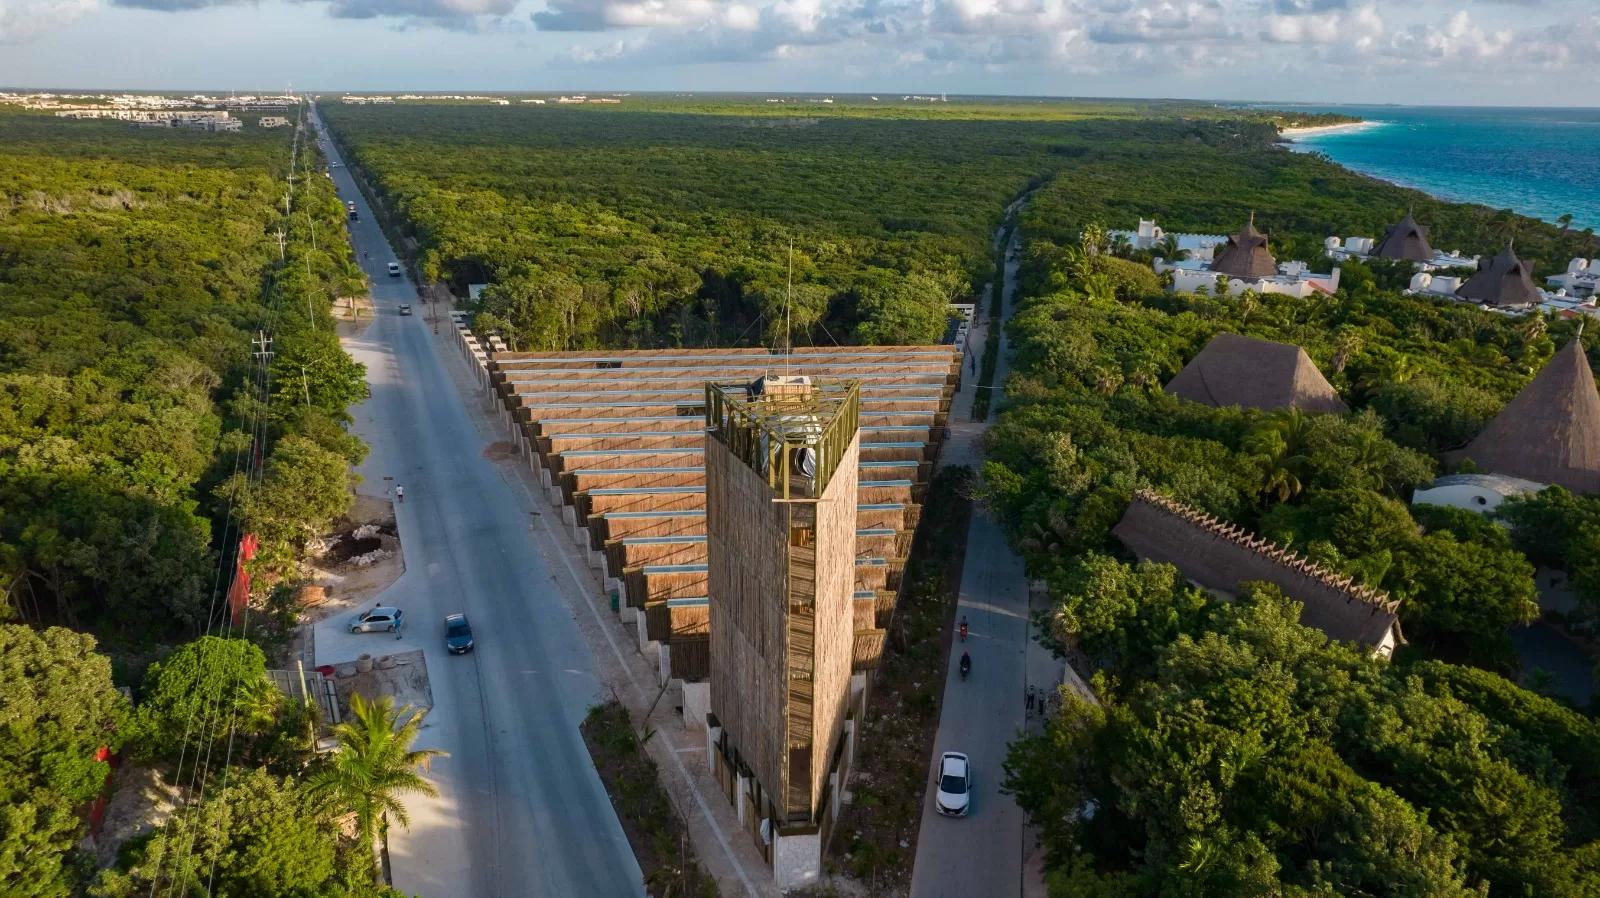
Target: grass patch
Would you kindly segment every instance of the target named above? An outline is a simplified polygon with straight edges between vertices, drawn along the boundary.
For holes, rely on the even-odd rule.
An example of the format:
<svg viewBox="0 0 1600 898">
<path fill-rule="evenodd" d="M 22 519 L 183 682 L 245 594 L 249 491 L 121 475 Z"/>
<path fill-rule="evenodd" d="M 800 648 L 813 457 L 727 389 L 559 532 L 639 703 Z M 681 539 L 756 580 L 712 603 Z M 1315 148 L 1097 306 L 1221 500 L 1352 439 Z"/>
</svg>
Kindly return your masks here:
<svg viewBox="0 0 1600 898">
<path fill-rule="evenodd" d="M 653 732 L 647 729 L 643 735 L 634 732 L 627 709 L 614 700 L 591 708 L 580 730 L 642 871 L 647 895 L 657 898 L 717 898 L 716 882 L 700 868 L 686 824 L 661 787 L 656 765 L 644 749 Z"/>
<path fill-rule="evenodd" d="M 906 893 L 909 887 L 927 782 L 926 771 L 936 732 L 972 504 L 973 472 L 965 466 L 942 469 L 932 481 L 906 574 L 906 587 L 891 618 L 882 661 L 875 675 L 851 783 L 851 801 L 843 808 L 830 849 L 830 862 L 872 888 L 873 895 Z"/>
</svg>

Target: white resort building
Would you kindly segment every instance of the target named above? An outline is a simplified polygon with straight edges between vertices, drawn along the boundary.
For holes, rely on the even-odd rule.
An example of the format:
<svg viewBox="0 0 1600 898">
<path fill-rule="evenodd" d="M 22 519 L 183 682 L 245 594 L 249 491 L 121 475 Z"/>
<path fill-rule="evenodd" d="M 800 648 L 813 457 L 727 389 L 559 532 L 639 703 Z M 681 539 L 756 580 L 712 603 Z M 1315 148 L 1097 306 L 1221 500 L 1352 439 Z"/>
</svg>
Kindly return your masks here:
<svg viewBox="0 0 1600 898">
<path fill-rule="evenodd" d="M 1466 257 L 1458 251 L 1442 252 L 1432 248 L 1427 238 L 1428 229 L 1417 224 L 1409 213 L 1398 223 L 1386 229 L 1384 237 L 1376 241 L 1367 237 L 1350 237 L 1342 239 L 1333 235 L 1324 241 L 1326 255 L 1335 261 L 1355 260 L 1360 261 L 1376 258 L 1413 261 L 1419 271 L 1428 272 L 1451 268 L 1476 268 L 1479 263 L 1479 256 Z"/>
<path fill-rule="evenodd" d="M 1211 260 L 1216 248 L 1225 244 L 1229 238 L 1225 235 L 1178 233 L 1168 234 L 1152 220 L 1140 219 L 1137 231 L 1113 230 L 1108 233 L 1113 237 L 1124 237 L 1136 249 L 1159 249 L 1169 237 L 1173 239 L 1179 250 L 1187 254 L 1188 258 Z"/>
<path fill-rule="evenodd" d="M 1240 295 L 1248 290 L 1306 298 L 1318 293 L 1330 295 L 1338 289 L 1340 270 L 1336 267 L 1328 274 L 1312 273 L 1304 262 L 1294 261 L 1278 263 L 1270 253 L 1267 236 L 1254 229 L 1253 212 L 1249 222 L 1240 232 L 1222 239 L 1215 252 L 1202 251 L 1201 256 L 1172 261 L 1157 258 L 1153 264 L 1156 273 L 1172 273 L 1172 289 L 1177 292 Z"/>
<path fill-rule="evenodd" d="M 1570 261 L 1566 271 L 1548 279 L 1549 284 L 1560 290 L 1564 290 L 1567 297 L 1576 298 L 1593 298 L 1600 289 L 1600 258 L 1592 259 L 1575 258 Z"/>
<path fill-rule="evenodd" d="M 1473 302 L 1490 310 L 1519 315 L 1537 308 L 1566 315 L 1585 314 L 1600 315 L 1593 298 L 1600 283 L 1600 270 L 1593 269 L 1589 260 L 1573 259 L 1565 273 L 1548 279 L 1554 290 L 1541 290 L 1534 282 L 1530 265 L 1516 256 L 1511 245 L 1492 258 L 1434 250 L 1428 240 L 1428 229 L 1416 223 L 1409 212 L 1400 222 L 1386 229 L 1384 237 L 1376 241 L 1368 237 L 1326 238 L 1325 254 L 1334 261 L 1381 259 L 1411 261 L 1417 269 L 1405 293 Z M 1475 273 L 1468 275 L 1446 273 L 1453 269 L 1473 269 Z"/>
</svg>

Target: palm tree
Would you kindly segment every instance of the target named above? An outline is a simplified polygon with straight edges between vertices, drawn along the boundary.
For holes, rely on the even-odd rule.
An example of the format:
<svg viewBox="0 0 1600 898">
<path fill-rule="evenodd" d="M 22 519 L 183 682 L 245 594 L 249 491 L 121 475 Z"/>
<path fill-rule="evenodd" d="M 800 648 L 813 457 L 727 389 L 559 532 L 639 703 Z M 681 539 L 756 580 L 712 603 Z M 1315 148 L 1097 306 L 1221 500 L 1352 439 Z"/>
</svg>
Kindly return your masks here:
<svg viewBox="0 0 1600 898">
<path fill-rule="evenodd" d="M 1101 395 L 1110 395 L 1116 392 L 1123 380 L 1122 373 L 1109 366 L 1100 366 L 1096 371 L 1094 387 L 1095 391 Z"/>
<path fill-rule="evenodd" d="M 1175 235 L 1168 234 L 1164 236 L 1157 246 L 1163 259 L 1170 263 L 1180 261 L 1187 255 L 1186 251 L 1182 250 Z"/>
<path fill-rule="evenodd" d="M 1378 367 L 1369 371 L 1360 378 L 1357 384 L 1357 388 L 1367 393 L 1375 392 L 1385 383 L 1404 384 L 1418 373 L 1416 364 L 1405 353 L 1398 353 L 1378 363 Z"/>
<path fill-rule="evenodd" d="M 417 772 L 418 767 L 426 770 L 432 758 L 446 756 L 445 752 L 432 749 L 413 750 L 411 746 L 419 733 L 424 713 L 407 704 L 396 711 L 393 696 L 384 696 L 373 702 L 356 693 L 351 700 L 352 717 L 332 729 L 341 744 L 331 763 L 307 780 L 309 792 L 328 796 L 343 810 L 356 816 L 358 838 L 369 857 L 381 823 L 385 827 L 390 816 L 403 827 L 409 826 L 409 817 L 399 796 L 412 793 L 437 798 L 437 789 Z"/>
<path fill-rule="evenodd" d="M 1262 467 L 1261 493 L 1285 501 L 1301 492 L 1302 484 L 1299 474 L 1306 461 L 1305 457 L 1296 453 L 1285 433 L 1279 426 L 1269 424 L 1252 432 L 1243 444 L 1244 451 L 1255 457 Z M 1298 423 L 1290 423 L 1290 427 L 1298 429 Z"/>
<path fill-rule="evenodd" d="M 1514 241 L 1521 228 L 1522 222 L 1512 210 L 1504 209 L 1496 213 L 1493 225 L 1493 232 L 1498 241 L 1507 242 Z"/>
<path fill-rule="evenodd" d="M 1564 237 L 1568 232 L 1573 218 L 1573 214 L 1563 214 L 1558 219 L 1558 223 L 1561 227 L 1561 233 Z"/>
<path fill-rule="evenodd" d="M 1335 351 L 1332 359 L 1333 373 L 1338 374 L 1344 370 L 1350 357 L 1362 348 L 1363 340 L 1360 331 L 1346 330 L 1339 334 L 1335 344 Z"/>
</svg>

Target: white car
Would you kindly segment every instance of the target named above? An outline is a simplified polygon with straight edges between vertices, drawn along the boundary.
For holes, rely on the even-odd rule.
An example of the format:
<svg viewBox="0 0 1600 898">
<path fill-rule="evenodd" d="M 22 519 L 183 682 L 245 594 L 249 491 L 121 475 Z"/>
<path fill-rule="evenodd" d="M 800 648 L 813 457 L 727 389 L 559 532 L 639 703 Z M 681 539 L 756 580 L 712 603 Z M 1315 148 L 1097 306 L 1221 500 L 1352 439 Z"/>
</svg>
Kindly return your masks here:
<svg viewBox="0 0 1600 898">
<path fill-rule="evenodd" d="M 398 277 L 402 275 L 402 269 L 398 262 L 390 262 L 388 265 L 388 274 L 392 277 Z"/>
<path fill-rule="evenodd" d="M 394 632 L 402 625 L 403 614 L 399 608 L 378 606 L 352 617 L 349 623 L 350 633 L 386 631 Z"/>
<path fill-rule="evenodd" d="M 970 806 L 970 795 L 972 788 L 972 774 L 968 758 L 965 754 L 957 752 L 946 752 L 941 757 L 935 807 L 941 815 L 959 817 L 967 815 Z"/>
</svg>

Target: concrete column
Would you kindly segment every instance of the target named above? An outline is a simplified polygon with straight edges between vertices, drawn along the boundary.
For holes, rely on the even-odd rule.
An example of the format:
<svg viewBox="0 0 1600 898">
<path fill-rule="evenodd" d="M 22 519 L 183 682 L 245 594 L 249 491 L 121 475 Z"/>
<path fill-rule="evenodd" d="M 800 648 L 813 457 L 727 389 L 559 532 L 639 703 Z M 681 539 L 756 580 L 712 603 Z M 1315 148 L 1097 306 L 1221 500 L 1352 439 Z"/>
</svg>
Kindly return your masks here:
<svg viewBox="0 0 1600 898">
<path fill-rule="evenodd" d="M 708 774 L 714 773 L 717 754 L 717 744 L 721 737 L 722 728 L 718 726 L 709 726 L 706 713 L 696 718 L 705 727 L 706 741 L 706 770 Z M 706 687 L 704 695 L 705 705 L 701 706 L 699 697 L 695 701 L 696 714 L 709 707 L 709 684 L 705 683 L 685 684 L 685 715 L 689 714 L 690 706 L 689 687 Z"/>
<path fill-rule="evenodd" d="M 796 835 L 775 834 L 773 840 L 773 863 L 775 884 L 781 889 L 796 889 L 814 884 L 820 880 L 822 870 L 821 859 L 821 835 L 819 830 Z"/>
</svg>

